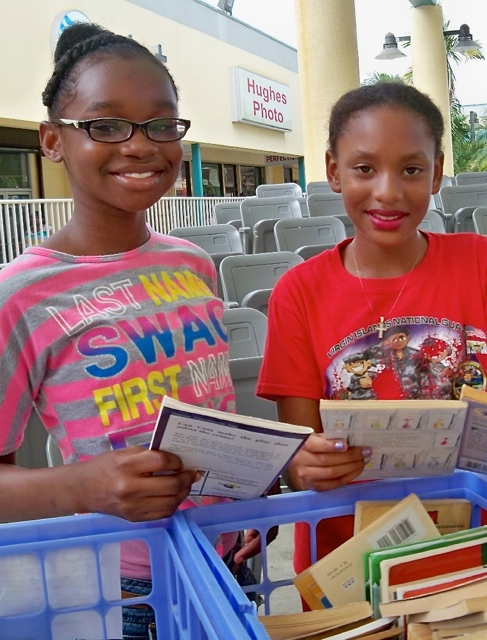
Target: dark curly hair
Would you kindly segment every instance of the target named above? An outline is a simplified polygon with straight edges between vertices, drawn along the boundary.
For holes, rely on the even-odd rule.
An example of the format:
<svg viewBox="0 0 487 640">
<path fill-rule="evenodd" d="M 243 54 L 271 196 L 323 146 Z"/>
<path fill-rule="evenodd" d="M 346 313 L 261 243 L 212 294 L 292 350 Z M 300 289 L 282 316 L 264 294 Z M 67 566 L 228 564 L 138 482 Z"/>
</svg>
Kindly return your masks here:
<svg viewBox="0 0 487 640">
<path fill-rule="evenodd" d="M 93 59 L 108 55 L 114 55 L 119 57 L 132 58 L 138 56 L 145 57 L 161 67 L 168 76 L 178 99 L 178 93 L 177 88 L 171 75 L 165 66 L 146 48 L 133 39 L 116 34 L 96 24 L 74 23 L 65 29 L 58 40 L 54 55 L 55 67 L 42 95 L 42 101 L 48 110 L 49 117 L 59 116 L 59 109 L 66 99 L 74 93 L 76 83 L 81 69 L 79 63 L 89 57 Z"/>
<path fill-rule="evenodd" d="M 337 141 L 344 133 L 350 120 L 365 110 L 387 106 L 401 107 L 421 116 L 427 125 L 435 144 L 436 156 L 442 152 L 442 139 L 444 128 L 443 118 L 440 111 L 429 97 L 416 89 L 401 82 L 387 82 L 383 81 L 370 85 L 364 85 L 343 95 L 335 104 L 332 109 L 329 124 L 329 151 L 335 156 L 337 152 Z"/>
</svg>

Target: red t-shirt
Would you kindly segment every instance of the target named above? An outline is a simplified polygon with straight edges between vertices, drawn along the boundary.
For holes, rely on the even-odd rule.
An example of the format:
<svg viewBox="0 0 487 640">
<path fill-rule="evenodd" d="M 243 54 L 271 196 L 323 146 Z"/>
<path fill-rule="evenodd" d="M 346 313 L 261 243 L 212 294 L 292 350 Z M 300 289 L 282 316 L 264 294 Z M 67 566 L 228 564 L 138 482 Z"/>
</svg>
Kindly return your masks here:
<svg viewBox="0 0 487 640">
<path fill-rule="evenodd" d="M 482 390 L 486 389 L 487 349 L 487 238 L 476 234 L 425 234 L 429 244 L 425 258 L 411 273 L 397 278 L 361 280 L 367 297 L 358 278 L 348 273 L 342 264 L 340 252 L 351 239 L 287 271 L 276 285 L 270 300 L 266 349 L 257 390 L 258 395 L 271 399 L 284 396 L 317 399 L 387 399 L 456 398 L 463 383 Z M 319 558 L 350 537 L 352 530 L 351 517 L 325 521 L 319 536 Z M 296 527 L 295 569 L 298 573 L 309 565 L 309 545 L 302 535 L 302 527 Z M 378 331 L 380 316 L 385 316 L 387 329 L 381 340 Z M 368 363 L 367 370 L 357 372 L 352 366 L 354 360 Z M 367 375 L 372 384 L 360 385 L 360 378 Z"/>
</svg>

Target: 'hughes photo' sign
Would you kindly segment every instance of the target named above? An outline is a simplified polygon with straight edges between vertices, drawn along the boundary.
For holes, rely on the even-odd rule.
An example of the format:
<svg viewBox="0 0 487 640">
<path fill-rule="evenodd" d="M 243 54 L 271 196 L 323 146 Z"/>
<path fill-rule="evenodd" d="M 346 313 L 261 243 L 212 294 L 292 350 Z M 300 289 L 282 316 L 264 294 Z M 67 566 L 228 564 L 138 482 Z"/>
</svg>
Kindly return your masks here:
<svg viewBox="0 0 487 640">
<path fill-rule="evenodd" d="M 290 100 L 290 90 L 288 86 L 238 67 L 230 68 L 231 78 L 233 113 L 233 121 L 285 131 L 292 131 L 292 126 Z"/>
</svg>

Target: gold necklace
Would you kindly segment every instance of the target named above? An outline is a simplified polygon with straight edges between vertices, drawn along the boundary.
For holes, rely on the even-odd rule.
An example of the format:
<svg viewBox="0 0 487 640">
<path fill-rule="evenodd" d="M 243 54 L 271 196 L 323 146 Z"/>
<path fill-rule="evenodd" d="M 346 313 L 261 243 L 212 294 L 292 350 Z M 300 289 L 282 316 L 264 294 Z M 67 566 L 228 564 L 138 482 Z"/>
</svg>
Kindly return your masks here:
<svg viewBox="0 0 487 640">
<path fill-rule="evenodd" d="M 391 315 L 408 283 L 411 275 L 418 263 L 423 250 L 421 247 L 419 252 L 410 271 L 408 272 L 407 277 L 402 286 L 391 308 L 385 316 L 380 315 L 380 321 L 378 324 L 378 336 L 381 340 L 387 328 L 385 321 L 385 318 Z M 358 267 L 353 244 L 352 243 L 351 249 L 357 275 L 365 298 L 371 310 L 375 315 L 379 315 L 372 305 L 366 292 L 364 286 Z"/>
</svg>

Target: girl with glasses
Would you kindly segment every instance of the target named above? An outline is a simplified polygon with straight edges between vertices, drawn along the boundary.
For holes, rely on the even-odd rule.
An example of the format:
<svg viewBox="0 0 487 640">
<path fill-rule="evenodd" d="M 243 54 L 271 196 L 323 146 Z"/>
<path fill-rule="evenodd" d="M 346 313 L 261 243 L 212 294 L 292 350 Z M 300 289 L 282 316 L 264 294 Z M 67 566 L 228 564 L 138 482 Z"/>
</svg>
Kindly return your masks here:
<svg viewBox="0 0 487 640">
<path fill-rule="evenodd" d="M 67 515 L 86 512 L 102 512 L 138 522 L 170 516 L 176 508 L 196 505 L 187 497 L 197 472 L 182 469 L 179 457 L 146 448 L 165 393 L 192 404 L 234 412 L 234 393 L 230 376 L 211 379 L 211 364 L 228 361 L 227 337 L 222 322 L 223 303 L 215 296 L 217 274 L 207 253 L 185 240 L 156 234 L 146 225 L 146 210 L 162 197 L 176 181 L 182 156 L 182 139 L 191 124 L 178 116 L 177 89 L 169 72 L 147 49 L 131 39 L 116 35 L 95 25 L 76 24 L 62 32 L 55 53 L 55 68 L 42 97 L 50 118 L 39 127 L 44 155 L 54 163 L 64 163 L 75 205 L 69 222 L 40 246 L 30 248 L 0 272 L 0 485 L 0 519 L 5 522 Z M 20 446 L 33 404 L 43 423 L 61 451 L 66 466 L 36 470 L 14 467 L 15 451 Z M 150 592 L 150 569 L 147 549 L 143 543 L 132 542 L 122 545 L 122 594 Z M 124 608 L 125 638 L 147 638 L 153 613 L 144 605 Z M 233 547 L 237 535 L 227 533 L 219 547 L 223 556 Z M 208 372 L 208 385 L 201 384 L 201 373 Z"/>
<path fill-rule="evenodd" d="M 422 232 L 419 227 L 429 207 L 430 197 L 440 189 L 443 170 L 443 121 L 440 111 L 426 95 L 401 83 L 382 83 L 358 88 L 342 96 L 332 109 L 329 126 L 329 148 L 326 154 L 327 178 L 333 190 L 342 194 L 345 208 L 354 225 L 354 236 L 289 271 L 279 281 L 270 299 L 268 336 L 257 394 L 276 401 L 280 420 L 310 426 L 316 430 L 293 460 L 289 469 L 289 484 L 296 490 L 311 489 L 324 492 L 358 479 L 369 457 L 373 464 L 380 464 L 369 447 L 348 447 L 346 441 L 323 438 L 319 409 L 320 398 L 342 401 L 353 399 L 456 399 L 464 382 L 485 389 L 487 356 L 473 350 L 470 336 L 479 336 L 486 346 L 487 238 L 473 234 L 442 234 Z M 350 537 L 353 531 L 353 517 L 342 516 L 322 522 L 317 529 L 318 553 L 321 558 Z M 308 525 L 296 524 L 295 569 L 299 574 L 310 564 Z M 476 375 L 465 376 L 466 366 L 474 368 Z"/>
</svg>

